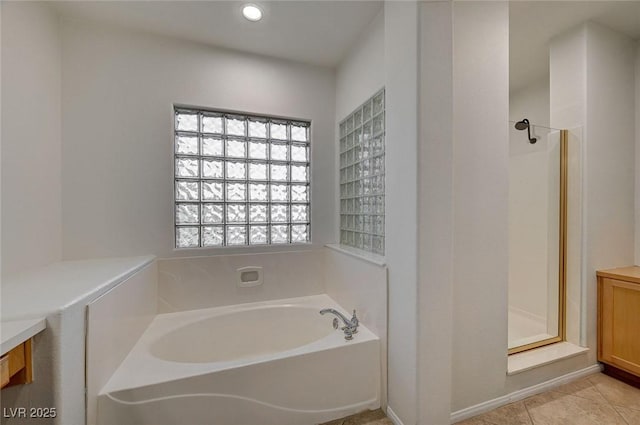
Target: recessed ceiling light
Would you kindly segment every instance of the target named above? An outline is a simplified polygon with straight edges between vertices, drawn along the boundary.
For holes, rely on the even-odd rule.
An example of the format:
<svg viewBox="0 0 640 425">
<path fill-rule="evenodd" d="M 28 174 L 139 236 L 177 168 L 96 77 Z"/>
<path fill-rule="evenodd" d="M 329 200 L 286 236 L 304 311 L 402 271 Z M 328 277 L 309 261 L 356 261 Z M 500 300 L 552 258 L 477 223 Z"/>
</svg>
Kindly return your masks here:
<svg viewBox="0 0 640 425">
<path fill-rule="evenodd" d="M 248 4 L 243 7 L 242 12 L 244 17 L 248 20 L 254 22 L 261 20 L 263 15 L 262 11 L 259 7 L 254 4 Z"/>
</svg>

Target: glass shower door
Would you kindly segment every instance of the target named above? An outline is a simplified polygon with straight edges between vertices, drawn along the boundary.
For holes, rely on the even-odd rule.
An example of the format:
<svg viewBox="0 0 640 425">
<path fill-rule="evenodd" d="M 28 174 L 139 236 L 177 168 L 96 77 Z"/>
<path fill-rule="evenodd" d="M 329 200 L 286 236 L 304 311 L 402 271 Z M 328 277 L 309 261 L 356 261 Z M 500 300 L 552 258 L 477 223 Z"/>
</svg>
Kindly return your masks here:
<svg viewBox="0 0 640 425">
<path fill-rule="evenodd" d="M 509 165 L 509 274 L 508 349 L 511 354 L 564 340 L 564 330 L 566 231 L 567 143 L 567 131 L 537 126 L 528 122 L 519 126 L 511 126 Z M 521 129 L 533 130 L 529 136 Z"/>
</svg>

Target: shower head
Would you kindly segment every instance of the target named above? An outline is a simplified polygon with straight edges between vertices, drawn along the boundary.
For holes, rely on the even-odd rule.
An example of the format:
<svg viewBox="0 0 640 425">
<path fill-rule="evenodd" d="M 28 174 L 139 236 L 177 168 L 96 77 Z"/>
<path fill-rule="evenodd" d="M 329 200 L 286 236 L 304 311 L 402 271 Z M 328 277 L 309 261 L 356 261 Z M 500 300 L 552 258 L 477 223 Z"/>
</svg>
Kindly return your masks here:
<svg viewBox="0 0 640 425">
<path fill-rule="evenodd" d="M 517 122 L 516 121 L 515 128 L 518 130 L 524 130 L 528 128 L 529 126 L 529 122 L 526 118 L 522 120 Z"/>
<path fill-rule="evenodd" d="M 537 141 L 537 138 L 533 137 L 532 139 L 530 129 L 530 124 L 528 119 L 524 118 L 524 119 L 515 123 L 515 128 L 518 130 L 527 130 L 529 142 L 534 145 Z"/>
</svg>

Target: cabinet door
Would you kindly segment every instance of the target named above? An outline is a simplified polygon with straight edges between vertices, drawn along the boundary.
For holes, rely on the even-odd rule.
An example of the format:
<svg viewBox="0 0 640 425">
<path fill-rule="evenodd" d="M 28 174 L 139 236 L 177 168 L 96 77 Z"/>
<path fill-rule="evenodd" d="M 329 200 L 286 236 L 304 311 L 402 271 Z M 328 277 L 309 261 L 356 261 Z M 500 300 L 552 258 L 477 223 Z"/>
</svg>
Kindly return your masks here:
<svg viewBox="0 0 640 425">
<path fill-rule="evenodd" d="M 640 376 L 640 285 L 608 278 L 602 278 L 600 290 L 600 311 L 601 341 L 600 360 Z"/>
</svg>

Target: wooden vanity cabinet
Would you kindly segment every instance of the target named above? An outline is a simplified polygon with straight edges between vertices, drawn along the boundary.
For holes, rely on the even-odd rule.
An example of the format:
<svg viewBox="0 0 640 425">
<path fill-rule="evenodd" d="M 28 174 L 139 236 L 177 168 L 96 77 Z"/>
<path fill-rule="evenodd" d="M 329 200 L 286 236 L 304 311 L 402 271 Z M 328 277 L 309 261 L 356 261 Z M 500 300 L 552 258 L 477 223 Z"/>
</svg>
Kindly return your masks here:
<svg viewBox="0 0 640 425">
<path fill-rule="evenodd" d="M 13 348 L 0 358 L 0 389 L 8 386 L 28 383 L 32 382 L 31 338 Z"/>
<path fill-rule="evenodd" d="M 598 271 L 598 360 L 605 364 L 605 372 L 636 383 L 640 382 L 640 266 Z"/>
</svg>

